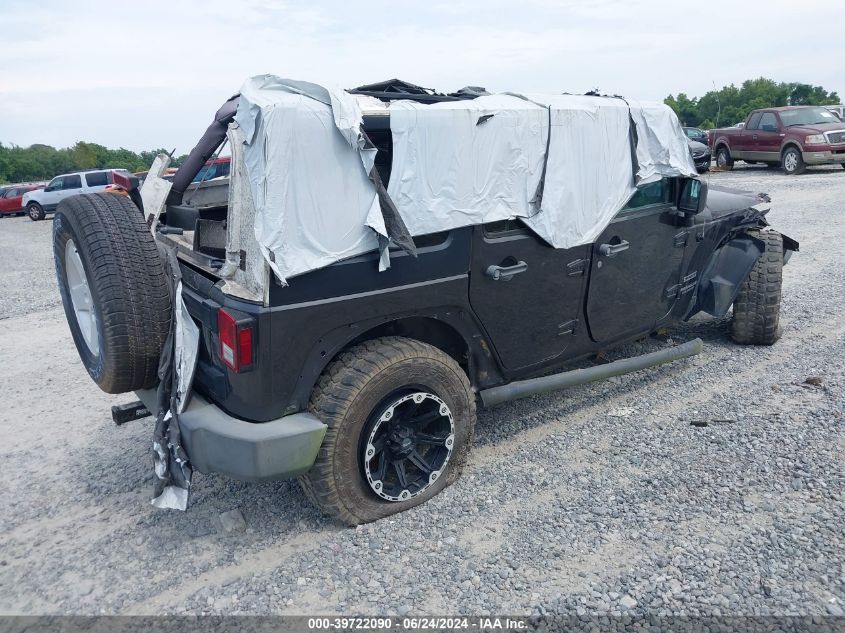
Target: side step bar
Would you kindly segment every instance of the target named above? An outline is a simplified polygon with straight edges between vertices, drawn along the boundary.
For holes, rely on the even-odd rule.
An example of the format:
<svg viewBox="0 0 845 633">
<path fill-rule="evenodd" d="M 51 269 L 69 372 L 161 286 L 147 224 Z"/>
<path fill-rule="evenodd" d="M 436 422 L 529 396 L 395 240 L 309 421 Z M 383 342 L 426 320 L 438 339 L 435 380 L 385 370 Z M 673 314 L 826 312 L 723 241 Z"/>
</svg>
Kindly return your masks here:
<svg viewBox="0 0 845 633">
<path fill-rule="evenodd" d="M 686 358 L 700 353 L 703 349 L 703 341 L 697 338 L 677 346 L 634 357 L 622 359 L 603 365 L 569 371 L 552 375 L 516 382 L 501 386 L 483 390 L 479 394 L 485 406 L 490 406 L 536 394 L 544 393 L 613 377 Z"/>
</svg>

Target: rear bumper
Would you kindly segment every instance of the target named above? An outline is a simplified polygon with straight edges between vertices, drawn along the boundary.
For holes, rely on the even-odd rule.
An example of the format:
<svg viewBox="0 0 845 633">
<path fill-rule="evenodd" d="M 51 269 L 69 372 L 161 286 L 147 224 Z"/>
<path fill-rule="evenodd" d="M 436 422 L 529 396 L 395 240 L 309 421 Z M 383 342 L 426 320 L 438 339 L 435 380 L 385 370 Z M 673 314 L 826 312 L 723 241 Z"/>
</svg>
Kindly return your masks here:
<svg viewBox="0 0 845 633">
<path fill-rule="evenodd" d="M 298 413 L 262 423 L 245 422 L 229 415 L 194 391 L 187 409 L 179 416 L 183 445 L 195 469 L 205 473 L 219 473 L 242 481 L 265 481 L 291 478 L 307 472 L 313 465 L 327 428 L 319 419 L 307 412 Z M 151 412 L 155 410 L 156 394 L 154 390 L 143 390 L 135 393 Z"/>
<path fill-rule="evenodd" d="M 840 149 L 819 151 L 804 151 L 802 154 L 805 164 L 810 165 L 832 164 L 845 163 L 845 148 Z"/>
</svg>

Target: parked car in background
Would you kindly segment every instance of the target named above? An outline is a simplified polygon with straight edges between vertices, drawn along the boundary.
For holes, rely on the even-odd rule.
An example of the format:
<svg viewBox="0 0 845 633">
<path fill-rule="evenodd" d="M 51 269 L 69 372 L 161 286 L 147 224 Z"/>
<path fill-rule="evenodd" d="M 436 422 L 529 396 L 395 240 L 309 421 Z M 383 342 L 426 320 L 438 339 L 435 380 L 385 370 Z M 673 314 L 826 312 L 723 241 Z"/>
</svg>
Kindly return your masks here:
<svg viewBox="0 0 845 633">
<path fill-rule="evenodd" d="M 845 121 L 845 105 L 833 105 L 831 106 L 826 106 L 826 108 L 838 116 L 839 119 Z"/>
<path fill-rule="evenodd" d="M 717 165 L 724 169 L 732 169 L 735 160 L 740 159 L 748 163 L 762 162 L 770 166 L 781 165 L 787 175 L 801 174 L 808 165 L 835 164 L 845 165 L 845 123 L 827 108 L 819 106 L 789 106 L 756 110 L 750 113 L 743 129 L 731 128 L 711 130 L 712 143 Z"/>
<path fill-rule="evenodd" d="M 59 175 L 53 178 L 46 187 L 33 190 L 24 194 L 22 204 L 31 220 L 35 221 L 44 219 L 47 213 L 53 213 L 60 202 L 69 197 L 76 194 L 102 192 L 114 187 L 114 174 L 119 173 L 129 177 L 133 176 L 125 169 L 98 169 Z"/>
<path fill-rule="evenodd" d="M 695 166 L 698 173 L 703 173 L 709 171 L 712 158 L 712 154 L 709 146 L 704 143 L 689 139 L 688 142 Z"/>
<path fill-rule="evenodd" d="M 700 128 L 694 127 L 684 127 L 683 129 L 686 135 L 690 140 L 707 145 L 709 141 L 708 140 L 708 133 Z"/>
<path fill-rule="evenodd" d="M 18 184 L 6 186 L 0 188 L 0 215 L 14 215 L 23 214 L 24 210 L 23 205 L 23 197 L 25 193 L 43 187 L 45 183 L 31 183 L 29 184 Z"/>
<path fill-rule="evenodd" d="M 206 181 L 222 177 L 228 177 L 230 173 L 231 157 L 228 156 L 210 160 L 206 162 L 194 178 L 192 182 L 197 182 Z"/>
</svg>

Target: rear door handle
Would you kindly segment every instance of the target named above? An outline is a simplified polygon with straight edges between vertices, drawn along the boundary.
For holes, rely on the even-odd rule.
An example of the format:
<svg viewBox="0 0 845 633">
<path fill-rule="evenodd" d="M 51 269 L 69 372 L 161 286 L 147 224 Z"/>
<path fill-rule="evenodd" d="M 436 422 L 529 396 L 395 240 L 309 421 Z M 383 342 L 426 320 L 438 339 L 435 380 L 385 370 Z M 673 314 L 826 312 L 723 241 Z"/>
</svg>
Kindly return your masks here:
<svg viewBox="0 0 845 633">
<path fill-rule="evenodd" d="M 527 263 L 523 261 L 519 261 L 514 265 L 505 267 L 494 265 L 490 265 L 485 271 L 485 275 L 496 281 L 508 281 L 515 275 L 527 271 Z"/>
<path fill-rule="evenodd" d="M 603 256 L 608 257 L 613 257 L 618 253 L 628 249 L 629 247 L 629 242 L 624 240 L 617 244 L 604 243 L 600 245 L 599 249 L 599 253 Z"/>
</svg>

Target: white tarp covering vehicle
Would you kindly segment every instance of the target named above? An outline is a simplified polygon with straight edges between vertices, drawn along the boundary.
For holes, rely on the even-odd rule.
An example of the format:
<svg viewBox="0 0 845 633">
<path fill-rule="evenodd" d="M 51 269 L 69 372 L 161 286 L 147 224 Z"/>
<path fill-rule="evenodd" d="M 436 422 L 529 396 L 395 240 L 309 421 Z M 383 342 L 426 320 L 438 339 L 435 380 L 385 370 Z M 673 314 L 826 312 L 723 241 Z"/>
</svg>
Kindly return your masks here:
<svg viewBox="0 0 845 633">
<path fill-rule="evenodd" d="M 376 108 L 378 114 L 389 118 L 393 138 L 391 176 L 386 192 L 412 236 L 504 219 L 520 218 L 552 246 L 561 249 L 592 242 L 633 194 L 637 185 L 664 176 L 696 176 L 681 126 L 673 112 L 664 104 L 632 102 L 613 97 L 497 94 L 450 102 L 429 104 L 401 100 Z M 242 88 L 235 120 L 244 133 L 244 159 L 256 212 L 254 236 L 280 281 L 377 248 L 388 235 L 383 214 L 385 206 L 372 175 L 376 152 L 362 131 L 362 110 L 355 97 L 346 91 L 265 75 L 249 79 Z"/>
</svg>

